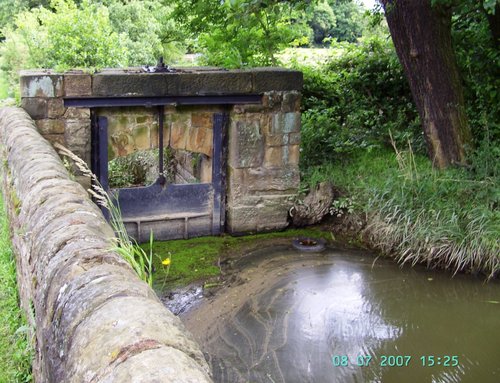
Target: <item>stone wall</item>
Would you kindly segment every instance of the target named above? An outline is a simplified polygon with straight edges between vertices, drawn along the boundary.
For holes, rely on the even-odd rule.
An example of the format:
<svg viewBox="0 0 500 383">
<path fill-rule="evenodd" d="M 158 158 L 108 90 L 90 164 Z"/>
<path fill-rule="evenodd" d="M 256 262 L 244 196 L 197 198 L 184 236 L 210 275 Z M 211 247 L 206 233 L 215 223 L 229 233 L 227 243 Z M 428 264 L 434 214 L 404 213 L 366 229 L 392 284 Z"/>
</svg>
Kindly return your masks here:
<svg viewBox="0 0 500 383">
<path fill-rule="evenodd" d="M 113 232 L 97 207 L 79 184 L 71 180 L 54 149 L 37 131 L 35 125 L 26 112 L 18 108 L 1 108 L 0 113 L 0 136 L 4 201 L 8 212 L 16 261 L 21 304 L 35 330 L 35 357 L 33 368 L 35 382 L 51 383 L 118 382 L 176 382 L 195 383 L 210 382 L 209 369 L 198 346 L 179 320 L 165 308 L 148 285 L 140 280 L 125 261 L 110 249 Z"/>
<path fill-rule="evenodd" d="M 178 182 L 209 181 L 212 151 L 212 119 L 215 112 L 228 111 L 230 115 L 227 155 L 227 190 L 226 213 L 227 231 L 234 233 L 263 231 L 281 229 L 288 225 L 288 212 L 299 185 L 300 108 L 302 77 L 301 72 L 272 68 L 227 71 L 211 68 L 179 69 L 178 73 L 162 73 L 146 74 L 135 68 L 124 70 L 107 70 L 93 75 L 75 72 L 55 73 L 48 71 L 25 71 L 21 73 L 21 88 L 22 106 L 34 119 L 41 134 L 51 142 L 62 142 L 86 161 L 90 160 L 90 109 L 64 107 L 65 98 L 110 97 L 147 97 L 233 95 L 260 95 L 261 104 L 182 106 L 166 105 L 164 117 L 164 145 L 172 148 L 178 161 Z M 126 155 L 134 151 L 158 147 L 158 126 L 155 107 L 135 107 L 131 108 L 95 108 L 96 113 L 107 117 L 109 124 L 109 158 Z M 191 153 L 201 154 L 202 163 L 196 168 L 193 159 L 199 159 Z"/>
</svg>

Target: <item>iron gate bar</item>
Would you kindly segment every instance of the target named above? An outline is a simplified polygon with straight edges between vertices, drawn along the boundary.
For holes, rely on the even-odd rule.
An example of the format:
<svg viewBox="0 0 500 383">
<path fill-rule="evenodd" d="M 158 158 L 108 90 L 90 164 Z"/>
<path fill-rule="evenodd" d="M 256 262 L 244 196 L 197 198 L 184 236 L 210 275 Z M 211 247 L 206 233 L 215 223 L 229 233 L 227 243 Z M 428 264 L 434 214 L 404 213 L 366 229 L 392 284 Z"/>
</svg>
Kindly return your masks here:
<svg viewBox="0 0 500 383">
<path fill-rule="evenodd" d="M 95 97 L 73 98 L 72 97 L 64 98 L 64 107 L 113 107 L 136 106 L 145 106 L 150 107 L 164 105 L 223 105 L 246 104 L 260 104 L 262 100 L 262 95 L 249 94 L 251 95 L 215 95 L 193 96 L 152 97 Z"/>
<path fill-rule="evenodd" d="M 213 146 L 212 169 L 212 181 L 214 192 L 212 222 L 212 235 L 220 235 L 223 231 L 224 225 L 223 218 L 225 215 L 225 205 L 222 200 L 223 192 L 225 189 L 225 167 L 224 144 L 227 129 L 227 125 L 229 121 L 229 113 L 215 113 L 213 116 Z"/>
<path fill-rule="evenodd" d="M 164 175 L 164 152 L 163 154 L 164 144 L 163 132 L 164 124 L 164 105 L 160 105 L 158 108 L 158 137 L 159 141 L 158 145 L 159 147 L 159 174 L 158 179 L 161 185 L 163 185 L 166 183 L 166 179 Z"/>
</svg>

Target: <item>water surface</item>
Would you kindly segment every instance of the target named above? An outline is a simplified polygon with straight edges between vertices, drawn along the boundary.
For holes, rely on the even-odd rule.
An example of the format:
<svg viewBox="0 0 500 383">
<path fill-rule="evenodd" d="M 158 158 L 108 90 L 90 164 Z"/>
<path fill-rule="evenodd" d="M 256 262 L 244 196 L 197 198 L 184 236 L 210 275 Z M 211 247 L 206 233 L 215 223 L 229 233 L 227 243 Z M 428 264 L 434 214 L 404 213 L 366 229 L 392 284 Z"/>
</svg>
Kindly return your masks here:
<svg viewBox="0 0 500 383">
<path fill-rule="evenodd" d="M 460 274 L 452 278 L 451 274 L 422 268 L 401 268 L 392 261 L 361 252 L 330 249 L 320 254 L 301 253 L 287 246 L 277 246 L 253 252 L 235 262 L 239 272 L 237 282 L 183 314 L 181 318 L 200 343 L 213 370 L 215 382 L 297 383 L 350 382 L 469 382 L 477 383 L 500 382 L 500 283 L 496 281 L 485 284 L 482 279 Z"/>
</svg>

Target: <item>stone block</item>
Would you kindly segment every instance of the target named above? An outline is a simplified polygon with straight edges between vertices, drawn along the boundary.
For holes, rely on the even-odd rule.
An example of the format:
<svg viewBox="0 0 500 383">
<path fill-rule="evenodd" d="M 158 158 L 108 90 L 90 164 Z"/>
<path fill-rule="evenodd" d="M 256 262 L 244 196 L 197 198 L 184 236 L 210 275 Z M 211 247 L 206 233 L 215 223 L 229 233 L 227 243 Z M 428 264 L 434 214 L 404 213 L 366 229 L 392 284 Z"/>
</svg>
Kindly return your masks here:
<svg viewBox="0 0 500 383">
<path fill-rule="evenodd" d="M 170 94 L 183 95 L 208 95 L 237 94 L 247 94 L 252 92 L 252 73 L 245 71 L 227 71 L 219 70 L 217 71 L 202 71 L 195 73 L 182 73 L 168 77 L 169 90 Z"/>
<path fill-rule="evenodd" d="M 287 150 L 287 163 L 290 165 L 294 165 L 298 166 L 300 158 L 300 145 L 288 145 L 290 146 L 286 146 Z"/>
<path fill-rule="evenodd" d="M 65 126 L 65 124 L 63 120 L 59 119 L 43 119 L 35 121 L 35 123 L 39 132 L 43 135 L 58 134 L 64 134 Z"/>
<path fill-rule="evenodd" d="M 272 192 L 292 192 L 298 189 L 300 182 L 300 173 L 297 166 L 284 166 L 280 168 L 237 168 L 229 167 L 229 195 L 236 196 L 251 195 L 257 192 L 264 192 L 268 194 Z"/>
<path fill-rule="evenodd" d="M 227 228 L 230 233 L 249 233 L 285 229 L 288 225 L 288 215 L 289 205 L 267 205 L 245 206 L 233 206 L 229 205 L 227 211 Z"/>
<path fill-rule="evenodd" d="M 187 140 L 190 127 L 191 123 L 190 118 L 190 114 L 184 113 L 184 114 L 173 115 L 170 136 L 170 146 L 175 149 L 179 149 L 183 150 L 186 149 Z"/>
<path fill-rule="evenodd" d="M 280 111 L 282 108 L 282 101 L 283 97 L 282 92 L 270 91 L 264 94 L 262 98 L 262 107 L 265 109 L 272 111 Z"/>
<path fill-rule="evenodd" d="M 264 93 L 270 91 L 289 91 L 294 90 L 301 91 L 303 86 L 303 76 L 302 72 L 280 68 L 274 68 L 271 67 L 267 68 L 256 68 L 252 69 L 253 79 L 253 93 Z"/>
<path fill-rule="evenodd" d="M 281 167 L 286 161 L 286 149 L 285 151 L 286 146 L 274 146 L 272 147 L 267 147 L 265 151 L 264 162 L 264 167 L 269 168 Z"/>
<path fill-rule="evenodd" d="M 280 146 L 287 145 L 289 142 L 289 135 L 287 134 L 269 134 L 265 136 L 266 146 Z"/>
<path fill-rule="evenodd" d="M 53 97 L 63 97 L 63 74 L 51 74 L 48 70 L 47 72 L 41 71 L 21 71 L 20 76 L 20 80 L 21 98 L 27 97 L 31 98 L 36 97 L 48 98 Z"/>
<path fill-rule="evenodd" d="M 65 120 L 65 130 L 64 135 L 66 143 L 69 149 L 84 160 L 85 162 L 89 163 L 90 159 L 90 131 L 91 129 L 89 120 Z"/>
<path fill-rule="evenodd" d="M 92 81 L 92 95 L 97 96 L 165 96 L 169 94 L 169 90 L 167 78 L 173 74 L 149 73 L 127 73 L 118 71 L 112 73 L 106 72 L 94 74 Z"/>
<path fill-rule="evenodd" d="M 292 145 L 299 145 L 301 141 L 301 136 L 300 132 L 295 132 L 297 133 L 290 133 L 289 136 L 289 144 Z"/>
<path fill-rule="evenodd" d="M 48 117 L 48 100 L 45 98 L 35 97 L 37 98 L 21 98 L 21 104 L 22 108 L 29 114 L 31 118 L 35 120 L 39 119 L 43 119 Z"/>
<path fill-rule="evenodd" d="M 133 151 L 142 150 L 146 150 L 151 149 L 150 127 L 146 126 L 142 125 L 143 126 L 135 126 L 129 130 L 133 144 Z"/>
<path fill-rule="evenodd" d="M 51 118 L 59 118 L 64 116 L 66 109 L 65 111 L 64 103 L 62 98 L 50 98 L 52 99 L 48 99 L 48 117 Z"/>
<path fill-rule="evenodd" d="M 261 131 L 259 118 L 245 117 L 239 120 L 234 120 L 231 122 L 229 140 L 229 162 L 233 168 L 244 168 L 261 166 L 264 155 L 264 137 Z"/>
<path fill-rule="evenodd" d="M 187 131 L 186 144 L 186 150 L 199 153 L 202 153 L 212 158 L 213 152 L 213 129 L 199 128 L 192 127 Z"/>
<path fill-rule="evenodd" d="M 200 128 L 211 129 L 213 128 L 213 114 L 208 112 L 193 112 L 191 116 L 191 125 L 196 128 Z"/>
<path fill-rule="evenodd" d="M 297 91 L 292 91 L 288 92 L 284 92 L 283 95 L 283 99 L 281 107 L 281 111 L 284 113 L 295 112 L 300 112 L 301 98 L 301 93 Z"/>
<path fill-rule="evenodd" d="M 262 104 L 241 104 L 237 105 L 234 105 L 232 111 L 232 112 L 237 114 L 254 113 L 261 113 L 265 111 L 265 109 Z"/>
<path fill-rule="evenodd" d="M 301 114 L 298 112 L 291 112 L 289 113 L 277 113 L 273 114 L 273 120 L 271 130 L 271 134 L 284 134 L 300 132 L 301 122 Z"/>
<path fill-rule="evenodd" d="M 67 119 L 89 119 L 90 117 L 90 109 L 88 108 L 84 108 L 68 107 L 65 112 L 64 114 L 64 118 Z"/>
<path fill-rule="evenodd" d="M 82 72 L 80 73 L 64 73 L 64 93 L 66 97 L 92 96 L 92 75 L 88 74 Z"/>
</svg>

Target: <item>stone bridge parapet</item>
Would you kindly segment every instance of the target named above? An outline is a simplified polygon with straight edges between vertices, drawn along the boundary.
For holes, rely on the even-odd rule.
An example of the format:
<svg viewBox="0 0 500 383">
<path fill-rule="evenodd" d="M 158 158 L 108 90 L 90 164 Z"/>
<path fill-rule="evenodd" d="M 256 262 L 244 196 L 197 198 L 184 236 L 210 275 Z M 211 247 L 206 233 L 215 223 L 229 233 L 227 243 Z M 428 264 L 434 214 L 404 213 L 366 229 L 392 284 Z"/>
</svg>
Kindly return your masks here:
<svg viewBox="0 0 500 383">
<path fill-rule="evenodd" d="M 211 382 L 208 366 L 199 347 L 177 317 L 166 309 L 149 286 L 138 278 L 129 265 L 118 255 L 110 250 L 113 231 L 81 185 L 72 180 L 52 146 L 39 134 L 34 123 L 25 111 L 19 108 L 0 108 L 0 142 L 4 199 L 10 222 L 13 246 L 16 259 L 18 284 L 22 306 L 35 333 L 35 356 L 33 372 L 35 382 L 45 383 L 164 382 L 197 383 Z M 60 84 L 53 77 L 39 82 L 46 95 L 56 95 Z"/>
</svg>

